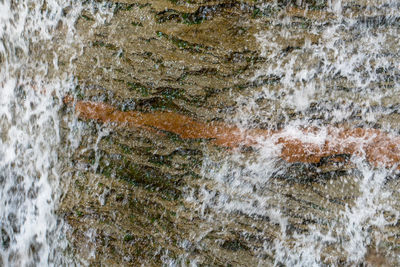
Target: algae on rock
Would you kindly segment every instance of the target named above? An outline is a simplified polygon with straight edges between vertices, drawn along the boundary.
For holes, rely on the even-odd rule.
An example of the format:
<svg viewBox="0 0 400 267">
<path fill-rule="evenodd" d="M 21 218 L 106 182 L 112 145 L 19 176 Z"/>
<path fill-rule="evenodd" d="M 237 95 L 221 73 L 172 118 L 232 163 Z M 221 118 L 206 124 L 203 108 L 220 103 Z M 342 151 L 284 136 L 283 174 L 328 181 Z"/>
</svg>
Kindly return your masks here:
<svg viewBox="0 0 400 267">
<path fill-rule="evenodd" d="M 92 28 L 95 21 L 87 11 L 75 24 L 79 35 L 87 36 L 83 54 L 75 61 L 81 99 L 101 101 L 115 106 L 124 111 L 134 110 L 148 112 L 160 110 L 176 112 L 206 122 L 216 121 L 233 122 L 239 108 L 237 99 L 259 92 L 264 86 L 279 95 L 282 85 L 281 76 L 257 76 L 258 71 L 267 64 L 276 64 L 268 61 L 268 51 L 255 40 L 258 33 L 268 31 L 280 48 L 280 60 L 289 64 L 291 55 L 298 56 L 298 72 L 302 67 L 321 64 L 310 60 L 306 54 L 299 56 L 301 48 L 324 41 L 320 30 L 335 19 L 335 14 L 327 10 L 327 1 L 290 1 L 266 1 L 263 9 L 261 1 L 185 1 L 149 0 L 110 2 L 114 9 L 114 14 L 110 21 Z M 265 249 L 282 240 L 279 224 L 270 217 L 234 212 L 226 214 L 186 200 L 188 196 L 199 197 L 201 190 L 210 191 L 215 187 L 215 181 L 204 176 L 204 157 L 212 158 L 215 165 L 223 164 L 222 159 L 232 151 L 214 145 L 206 140 L 185 140 L 174 134 L 150 129 L 126 128 L 108 124 L 109 134 L 98 140 L 99 126 L 94 122 L 87 122 L 87 129 L 73 159 L 74 166 L 72 182 L 62 200 L 59 212 L 71 227 L 69 237 L 76 253 L 93 265 L 141 265 L 158 266 L 169 262 L 187 264 L 191 262 L 206 266 L 247 266 L 279 264 L 272 250 Z M 333 215 L 346 209 L 360 193 L 357 188 L 357 172 L 346 155 L 342 155 L 344 162 L 329 157 L 316 164 L 289 163 L 285 172 L 277 172 L 265 188 L 253 188 L 264 194 L 262 189 L 274 194 L 264 205 L 280 209 L 288 218 L 287 235 L 308 232 L 313 227 L 327 233 L 330 225 L 340 224 Z M 260 113 L 252 118 L 249 125 L 265 128 L 280 128 L 287 118 L 303 118 L 306 114 L 312 119 L 317 119 L 321 111 L 313 105 L 301 112 L 279 103 L 261 98 L 257 100 L 261 107 Z M 362 103 L 353 89 L 355 85 L 344 77 L 336 77 L 331 84 L 338 97 L 345 97 Z M 321 259 L 324 264 L 339 264 L 346 261 L 333 245 L 328 244 L 322 251 Z M 344 1 L 360 23 L 365 23 L 365 5 Z M 394 237 L 377 248 L 379 256 L 386 247 L 398 252 L 398 243 Z M 389 180 L 387 186 L 398 199 L 398 181 Z M 285 16 L 291 19 L 290 27 L 275 21 Z M 242 153 L 250 159 L 256 156 L 255 151 L 243 149 Z M 390 86 L 390 80 L 378 81 L 378 86 Z M 352 123 L 356 126 L 360 119 L 355 112 Z M 279 35 L 286 26 L 291 36 Z M 383 230 L 397 235 L 398 229 L 387 228 Z M 269 117 L 268 125 L 259 117 L 263 115 Z M 383 122 L 390 119 L 393 114 L 381 118 Z M 295 243 L 281 243 L 290 248 Z M 381 108 L 390 108 L 389 102 Z"/>
</svg>

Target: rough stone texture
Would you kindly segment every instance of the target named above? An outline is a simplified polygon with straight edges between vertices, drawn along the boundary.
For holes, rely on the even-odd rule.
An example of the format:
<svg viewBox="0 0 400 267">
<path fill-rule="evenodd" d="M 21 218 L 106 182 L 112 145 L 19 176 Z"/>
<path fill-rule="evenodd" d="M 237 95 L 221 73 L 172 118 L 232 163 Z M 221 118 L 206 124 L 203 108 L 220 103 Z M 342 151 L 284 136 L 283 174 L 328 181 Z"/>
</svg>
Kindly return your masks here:
<svg viewBox="0 0 400 267">
<path fill-rule="evenodd" d="M 85 120 L 81 144 L 73 156 L 71 170 L 72 178 L 63 197 L 59 213 L 71 227 L 69 235 L 75 253 L 92 265 L 158 266 L 171 260 L 184 263 L 194 262 L 204 266 L 243 266 L 270 265 L 276 261 L 273 249 L 265 249 L 281 239 L 279 224 L 269 216 L 248 215 L 240 212 L 228 213 L 206 206 L 204 210 L 195 202 L 187 201 L 189 194 L 198 194 L 203 188 L 225 192 L 216 182 L 204 176 L 203 161 L 205 157 L 212 158 L 216 166 L 235 151 L 215 146 L 206 140 L 184 140 L 171 133 L 148 129 L 127 128 L 116 125 L 103 126 Z M 83 54 L 76 59 L 75 73 L 79 83 L 76 93 L 78 99 L 107 102 L 123 110 L 153 111 L 164 110 L 177 112 L 205 122 L 216 121 L 232 122 L 238 108 L 237 99 L 258 91 L 264 86 L 279 91 L 281 77 L 255 75 L 265 65 L 267 58 L 254 36 L 261 31 L 270 31 L 275 34 L 282 51 L 283 60 L 298 52 L 298 48 L 322 40 L 318 32 L 309 32 L 309 25 L 325 26 L 337 15 L 328 12 L 324 1 L 288 1 L 280 1 L 272 8 L 260 9 L 261 2 L 245 1 L 149 1 L 123 1 L 113 3 L 114 14 L 111 20 L 93 29 L 94 20 L 90 12 L 84 12 L 75 25 L 79 34 L 86 37 Z M 287 234 L 306 233 L 314 226 L 322 232 L 329 230 L 331 225 L 340 224 L 335 215 L 352 205 L 360 194 L 358 184 L 359 175 L 351 163 L 328 158 L 317 164 L 281 163 L 287 168 L 284 173 L 277 173 L 266 186 L 255 189 L 260 196 L 270 195 L 262 205 L 275 207 L 289 218 Z M 398 240 L 398 222 L 396 218 L 392 226 L 385 229 L 373 229 L 378 240 L 380 232 L 387 234 L 378 247 L 372 246 L 365 259 L 370 264 L 393 264 L 393 255 L 400 254 Z M 281 127 L 286 118 L 317 117 L 322 111 L 317 108 L 302 112 L 286 108 L 280 108 L 279 104 L 260 99 L 261 115 L 270 116 L 269 123 L 255 116 L 250 124 L 259 127 Z M 398 19 L 383 22 L 377 16 L 368 17 L 367 1 L 343 1 L 344 16 L 353 16 L 362 23 L 381 23 L 386 27 L 397 27 Z M 322 251 L 322 262 L 326 264 L 346 264 L 347 255 L 335 244 L 329 244 Z M 352 88 L 351 81 L 336 77 L 331 88 L 339 88 L 336 95 L 362 102 Z M 279 28 L 285 26 L 272 23 L 276 18 L 285 16 L 292 18 L 292 36 L 280 36 Z M 399 198 L 399 182 L 393 178 L 384 185 L 392 194 L 394 205 Z M 380 103 L 381 108 L 391 111 L 398 102 L 392 96 Z M 396 72 L 392 78 L 378 81 L 377 86 L 391 89 Z M 383 125 L 387 121 L 396 121 L 397 114 L 388 113 L 378 121 Z M 257 157 L 258 152 L 244 149 L 241 153 L 248 158 Z M 356 125 L 362 121 L 356 111 L 349 124 Z M 305 53 L 300 64 L 312 64 Z M 285 245 L 290 248 L 294 245 L 286 241 Z M 73 110 L 66 107 L 67 114 Z"/>
</svg>

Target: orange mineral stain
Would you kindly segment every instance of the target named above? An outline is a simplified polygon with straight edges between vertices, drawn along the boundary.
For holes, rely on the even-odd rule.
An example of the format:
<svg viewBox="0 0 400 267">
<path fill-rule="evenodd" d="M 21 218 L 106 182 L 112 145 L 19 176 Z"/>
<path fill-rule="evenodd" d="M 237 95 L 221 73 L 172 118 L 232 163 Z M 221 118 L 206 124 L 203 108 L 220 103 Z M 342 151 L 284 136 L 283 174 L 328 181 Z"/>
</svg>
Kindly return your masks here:
<svg viewBox="0 0 400 267">
<path fill-rule="evenodd" d="M 217 145 L 228 147 L 247 146 L 255 146 L 260 143 L 256 140 L 270 138 L 281 147 L 280 157 L 289 162 L 317 163 L 324 157 L 345 154 L 361 156 L 365 155 L 368 161 L 375 166 L 396 167 L 400 170 L 400 166 L 396 166 L 400 161 L 400 137 L 394 137 L 380 130 L 358 128 L 350 129 L 335 127 L 328 127 L 324 143 L 305 142 L 302 138 L 285 135 L 284 131 L 275 131 L 259 129 L 251 129 L 243 130 L 231 125 L 219 122 L 203 123 L 177 113 L 156 111 L 151 113 L 147 113 L 135 111 L 121 111 L 108 104 L 89 101 L 76 101 L 75 110 L 79 118 L 86 120 L 90 119 L 105 123 L 115 123 L 122 126 L 143 128 L 147 129 L 151 128 L 174 133 L 185 139 L 211 139 Z M 319 129 L 314 128 L 298 129 L 301 135 L 319 134 Z M 69 104 L 73 102 L 73 97 L 68 96 L 64 98 L 64 103 Z"/>
</svg>

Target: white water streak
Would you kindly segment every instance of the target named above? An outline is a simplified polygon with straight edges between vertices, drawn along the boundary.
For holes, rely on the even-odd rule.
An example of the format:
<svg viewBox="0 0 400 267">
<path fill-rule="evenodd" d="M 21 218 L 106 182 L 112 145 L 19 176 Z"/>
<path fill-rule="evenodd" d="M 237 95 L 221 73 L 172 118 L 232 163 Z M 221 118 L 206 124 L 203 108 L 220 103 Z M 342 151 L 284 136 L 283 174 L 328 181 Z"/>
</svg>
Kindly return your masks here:
<svg viewBox="0 0 400 267">
<path fill-rule="evenodd" d="M 397 111 L 392 103 L 396 101 L 400 86 L 396 78 L 400 73 L 398 62 L 399 29 L 391 25 L 373 26 L 357 18 L 360 14 L 354 17 L 343 8 L 342 1 L 330 1 L 329 10 L 337 17 L 328 24 L 312 26 L 306 30 L 292 29 L 290 18 L 277 19 L 263 31 L 256 36 L 262 48 L 262 56 L 266 58 L 266 62 L 258 71 L 253 80 L 263 77 L 279 77 L 279 86 L 264 86 L 261 90 L 257 90 L 250 96 L 243 96 L 237 99 L 239 110 L 232 121 L 245 128 L 257 126 L 254 122 L 255 118 L 268 125 L 283 119 L 285 123 L 282 135 L 294 136 L 306 142 L 317 143 L 324 143 L 327 137 L 323 126 L 335 123 L 375 123 L 391 112 Z M 357 168 L 353 175 L 356 183 L 356 190 L 353 194 L 355 199 L 342 210 L 330 211 L 333 218 L 327 230 L 317 224 L 309 225 L 305 233 L 288 233 L 288 216 L 284 215 L 287 208 L 284 200 L 275 200 L 274 205 L 269 204 L 276 197 L 274 193 L 267 190 L 269 181 L 277 175 L 285 174 L 287 165 L 278 160 L 279 150 L 270 139 L 262 145 L 251 159 L 238 150 L 223 160 L 206 156 L 203 166 L 203 176 L 212 183 L 201 188 L 197 197 L 191 194 L 187 200 L 199 204 L 199 213 L 212 222 L 212 214 L 206 214 L 205 210 L 210 209 L 217 213 L 224 212 L 229 215 L 238 212 L 251 216 L 258 215 L 265 216 L 281 226 L 280 238 L 264 245 L 264 251 L 258 251 L 260 256 L 264 252 L 272 252 L 276 266 L 282 263 L 288 266 L 319 266 L 323 263 L 322 254 L 329 255 L 334 265 L 339 263 L 338 255 L 346 258 L 347 264 L 362 263 L 370 245 L 378 247 L 380 241 L 386 238 L 381 229 L 397 221 L 399 213 L 393 205 L 395 201 L 385 184 L 393 173 L 392 170 L 379 169 L 375 170 L 365 162 L 365 158 L 355 157 L 351 159 Z M 396 13 L 397 4 L 393 1 L 385 1 L 377 3 L 369 3 L 368 16 L 385 15 L 388 20 Z M 303 46 L 286 54 L 282 52 L 291 41 L 308 33 L 316 34 L 319 39 L 314 43 L 306 39 Z M 305 134 L 299 131 L 298 126 L 318 125 L 322 130 L 317 135 Z M 398 131 L 389 123 L 383 120 L 382 125 L 389 131 Z M 385 88 L 384 84 L 387 78 L 394 84 L 390 89 Z M 396 218 L 389 220 L 383 215 L 389 212 Z M 261 100 L 268 104 L 267 108 L 255 100 Z M 382 105 L 387 111 L 375 107 Z M 313 111 L 312 106 L 317 106 L 319 110 Z"/>
<path fill-rule="evenodd" d="M 79 1 L 6 1 L 0 3 L 0 125 L 1 130 L 0 149 L 0 232 L 1 239 L 0 250 L 0 266 L 41 266 L 66 264 L 67 260 L 63 260 L 63 250 L 66 242 L 61 223 L 54 214 L 60 190 L 58 187 L 61 174 L 59 169 L 62 164 L 60 158 L 60 118 L 59 111 L 64 94 L 76 86 L 71 73 L 63 73 L 60 77 L 48 75 L 51 67 L 58 68 L 58 59 L 53 41 L 57 26 L 61 21 L 71 33 L 78 13 L 82 8 Z M 48 62 L 44 54 L 54 49 L 52 62 Z M 74 10 L 67 15 L 63 14 L 65 7 Z"/>
</svg>

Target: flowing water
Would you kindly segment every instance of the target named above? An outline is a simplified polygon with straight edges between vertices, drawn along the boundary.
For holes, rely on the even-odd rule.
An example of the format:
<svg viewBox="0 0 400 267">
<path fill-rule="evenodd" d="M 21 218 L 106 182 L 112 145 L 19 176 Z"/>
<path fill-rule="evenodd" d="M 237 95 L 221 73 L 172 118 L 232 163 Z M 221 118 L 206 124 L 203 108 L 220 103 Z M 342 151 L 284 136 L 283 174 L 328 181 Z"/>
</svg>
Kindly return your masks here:
<svg viewBox="0 0 400 267">
<path fill-rule="evenodd" d="M 61 192 L 60 179 L 70 178 L 64 172 L 68 162 L 68 155 L 79 139 L 73 132 L 61 134 L 61 124 L 69 125 L 72 129 L 74 125 L 62 120 L 62 99 L 66 93 L 74 89 L 76 84 L 73 74 L 74 67 L 71 63 L 78 54 L 82 46 L 75 31 L 74 24 L 83 9 L 80 1 L 7 1 L 0 1 L 0 118 L 1 129 L 0 152 L 0 233 L 1 238 L 0 253 L 0 266 L 59 266 L 72 263 L 65 254 L 68 244 L 65 235 L 66 228 L 61 218 L 57 218 L 55 212 Z M 59 57 L 64 60 L 63 65 L 59 65 Z"/>
<path fill-rule="evenodd" d="M 304 21 L 300 23 L 287 15 L 276 5 L 263 5 L 263 10 L 267 13 L 273 11 L 278 15 L 256 35 L 266 59 L 255 75 L 254 80 L 264 77 L 275 77 L 279 82 L 266 85 L 250 94 L 237 99 L 238 111 L 230 120 L 244 128 L 263 126 L 271 129 L 282 128 L 285 136 L 295 137 L 307 142 L 323 144 L 327 138 L 326 127 L 333 125 L 345 125 L 380 128 L 397 134 L 399 129 L 396 121 L 384 119 L 386 115 L 398 112 L 399 76 L 399 44 L 398 3 L 394 1 L 365 2 L 367 8 L 354 14 L 347 1 L 335 1 L 320 17 L 320 22 L 309 25 Z M 384 232 L 385 227 L 395 225 L 399 217 L 398 199 L 394 199 L 390 181 L 396 171 L 385 169 L 376 169 L 366 163 L 364 155 L 350 157 L 354 168 L 341 178 L 314 180 L 308 172 L 301 171 L 302 166 L 288 164 L 279 159 L 280 148 L 274 145 L 274 141 L 267 138 L 251 153 L 239 150 L 222 159 L 209 155 L 203 166 L 203 174 L 207 181 L 200 191 L 189 195 L 188 200 L 198 204 L 198 209 L 208 222 L 212 222 L 216 217 L 215 213 L 242 214 L 251 218 L 262 218 L 279 226 L 274 229 L 279 237 L 274 240 L 265 240 L 262 247 L 252 247 L 260 265 L 266 264 L 265 257 L 273 254 L 273 264 L 290 266 L 351 265 L 369 261 L 369 253 L 381 253 L 388 261 L 368 262 L 374 266 L 398 264 L 399 256 L 387 242 L 391 235 Z M 307 186 L 281 183 L 280 179 L 294 179 L 301 183 L 302 176 L 313 188 L 309 194 Z M 258 236 L 270 236 L 270 229 L 260 226 L 255 222 L 252 227 L 259 227 Z M 318 127 L 317 133 L 305 134 L 299 129 L 311 126 Z M 339 191 L 349 199 L 335 199 L 339 205 L 331 205 Z M 309 203 L 298 204 L 296 208 L 291 207 L 295 198 Z M 297 46 L 293 39 L 304 37 L 304 44 Z M 228 219 L 223 224 L 228 226 L 232 221 Z M 320 176 L 324 171 L 316 169 Z M 247 239 L 252 235 L 249 231 Z"/>
<path fill-rule="evenodd" d="M 279 158 L 281 147 L 277 146 L 272 138 L 263 138 L 252 150 L 240 148 L 225 152 L 204 149 L 205 156 L 201 168 L 202 178 L 197 180 L 198 188 L 186 187 L 186 200 L 203 221 L 193 234 L 176 245 L 187 251 L 208 249 L 203 239 L 209 232 L 222 236 L 242 228 L 240 235 L 247 243 L 229 245 L 238 250 L 245 246 L 253 252 L 252 264 L 285 266 L 356 265 L 364 262 L 397 265 L 400 261 L 395 241 L 397 234 L 390 227 L 399 223 L 396 169 L 376 168 L 370 165 L 362 154 L 349 157 L 347 165 L 333 164 L 334 172 L 305 164 L 290 164 Z M 68 253 L 70 244 L 67 239 L 68 224 L 55 214 L 61 197 L 68 184 L 71 152 L 80 145 L 80 123 L 64 113 L 62 100 L 65 95 L 74 91 L 78 83 L 74 75 L 76 58 L 84 51 L 83 38 L 75 31 L 75 23 L 84 8 L 96 20 L 86 34 L 93 34 L 92 30 L 111 19 L 112 4 L 85 3 L 85 8 L 80 1 L 4 1 L 0 2 L 0 130 L 0 266 L 35 266 L 88 265 L 90 259 L 96 257 L 95 252 L 80 260 Z M 376 127 L 394 134 L 399 132 L 400 128 L 395 116 L 398 112 L 400 66 L 399 61 L 399 4 L 395 1 L 361 1 L 365 8 L 354 13 L 348 1 L 330 1 L 322 13 L 310 9 L 307 16 L 317 16 L 316 22 L 311 23 L 305 19 L 300 22 L 291 16 L 285 16 L 286 12 L 297 12 L 275 4 L 258 5 L 259 11 L 272 18 L 260 28 L 256 36 L 263 60 L 250 82 L 266 79 L 270 82 L 238 97 L 234 114 L 227 114 L 225 120 L 244 129 L 253 128 L 283 129 L 282 135 L 292 136 L 311 143 L 324 143 L 328 126 Z M 165 265 L 191 264 L 196 265 L 199 260 L 188 253 L 177 260 L 164 256 Z M 92 169 L 96 170 L 99 164 L 98 147 L 99 141 L 111 131 L 99 128 L 101 133 L 96 139 L 96 154 Z M 317 132 L 306 134 L 298 129 L 315 125 Z M 88 242 L 97 243 L 90 238 L 96 231 L 87 231 Z M 225 242 L 220 238 L 209 246 Z M 105 205 L 105 196 L 100 205 Z"/>
<path fill-rule="evenodd" d="M 57 265 L 63 262 L 60 252 L 64 249 L 66 240 L 61 231 L 62 223 L 56 218 L 54 211 L 59 195 L 60 166 L 63 162 L 59 159 L 60 133 L 60 100 L 63 94 L 74 87 L 74 81 L 67 72 L 57 78 L 49 72 L 49 68 L 57 68 L 57 51 L 52 43 L 57 26 L 62 22 L 70 31 L 75 15 L 65 15 L 63 9 L 73 4 L 62 1 L 3 1 L 0 5 L 1 36 L 0 49 L 1 66 L 0 73 L 1 115 L 0 167 L 1 179 L 0 200 L 1 204 L 0 217 L 1 239 L 2 239 L 0 265 L 7 266 Z M 47 50 L 53 51 L 53 60 L 49 61 L 42 53 Z"/>
</svg>

